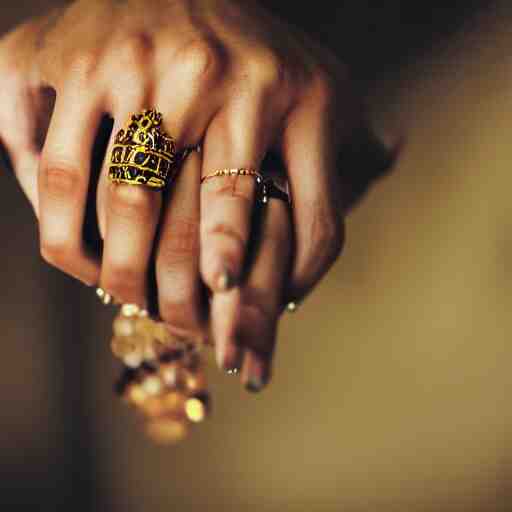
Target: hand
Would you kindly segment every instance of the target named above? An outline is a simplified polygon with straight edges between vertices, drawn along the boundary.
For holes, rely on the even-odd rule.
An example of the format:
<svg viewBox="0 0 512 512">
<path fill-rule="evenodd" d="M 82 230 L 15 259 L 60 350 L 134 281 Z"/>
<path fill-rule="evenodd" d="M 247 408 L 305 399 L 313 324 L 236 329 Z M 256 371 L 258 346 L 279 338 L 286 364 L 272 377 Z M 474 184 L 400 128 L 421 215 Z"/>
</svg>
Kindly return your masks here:
<svg viewBox="0 0 512 512">
<path fill-rule="evenodd" d="M 17 176 L 39 219 L 42 256 L 50 263 L 90 285 L 98 283 L 123 302 L 145 303 L 148 270 L 155 252 L 160 314 L 177 332 L 204 337 L 206 327 L 200 277 L 213 294 L 211 306 L 212 326 L 220 366 L 235 367 L 246 349 L 244 380 L 264 383 L 268 378 L 277 322 L 286 299 L 300 300 L 323 276 L 342 249 L 345 187 L 336 159 L 344 141 L 362 121 L 360 104 L 344 68 L 332 55 L 252 2 L 200 0 L 152 1 L 81 0 L 18 28 L 2 41 L 0 65 L 5 100 L 0 119 L 0 134 L 12 157 Z M 98 185 L 97 200 L 98 222 L 105 243 L 101 262 L 87 255 L 81 234 L 90 184 L 91 154 L 98 127 L 105 111 L 114 118 L 114 135 L 126 122 L 131 114 L 153 106 L 163 113 L 166 131 L 174 136 L 180 148 L 202 144 L 202 155 L 192 155 L 183 166 L 169 201 L 162 205 L 162 196 L 138 187 L 109 185 L 105 165 Z M 287 211 L 274 201 L 264 221 L 262 242 L 248 278 L 244 278 L 255 190 L 253 179 L 231 178 L 208 180 L 200 189 L 199 178 L 217 169 L 246 167 L 257 169 L 270 149 L 279 153 L 284 161 L 293 203 L 293 238 Z M 43 146 L 34 142 L 49 114 L 44 92 L 50 89 L 57 97 Z M 287 269 L 293 239 L 293 267 Z"/>
</svg>

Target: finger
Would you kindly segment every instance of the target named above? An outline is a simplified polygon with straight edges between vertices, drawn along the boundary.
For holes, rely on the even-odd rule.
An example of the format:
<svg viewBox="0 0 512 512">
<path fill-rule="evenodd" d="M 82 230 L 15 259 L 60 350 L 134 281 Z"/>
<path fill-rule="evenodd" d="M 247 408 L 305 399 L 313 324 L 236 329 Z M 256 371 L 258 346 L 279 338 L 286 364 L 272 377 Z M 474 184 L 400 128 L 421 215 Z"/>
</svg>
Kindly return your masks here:
<svg viewBox="0 0 512 512">
<path fill-rule="evenodd" d="M 134 185 L 122 183 L 113 183 L 107 180 L 106 189 L 106 195 L 103 257 L 101 271 L 100 286 L 106 290 L 119 301 L 146 306 L 148 283 L 147 272 L 152 252 L 162 201 L 162 192 L 142 185 Z M 139 112 L 143 110 L 142 105 L 137 105 L 133 112 Z M 116 119 L 120 119 L 127 114 L 123 112 L 116 115 Z M 104 168 L 104 173 L 108 173 L 108 165 Z"/>
<path fill-rule="evenodd" d="M 41 252 L 44 259 L 58 268 L 90 285 L 97 283 L 99 276 L 99 263 L 86 253 L 82 237 L 85 209 L 89 184 L 92 149 L 97 128 L 102 116 L 102 103 L 96 95 L 77 94 L 64 91 L 58 96 L 41 158 L 38 176 L 39 206 L 39 223 Z"/>
<path fill-rule="evenodd" d="M 14 173 L 22 189 L 33 207 L 36 217 L 38 214 L 38 171 L 41 148 L 34 143 L 34 135 L 37 130 L 37 119 L 41 114 L 41 109 L 35 100 L 39 95 L 31 94 L 26 88 L 17 83 L 18 91 L 13 83 L 4 84 L 6 89 L 5 93 L 10 96 L 11 101 L 5 103 L 0 114 L 0 123 L 1 145 L 6 154 L 10 172 Z M 11 128 L 16 125 L 16 129 Z"/>
<path fill-rule="evenodd" d="M 201 245 L 200 266 L 202 278 L 212 291 L 224 291 L 241 279 L 251 230 L 251 221 L 256 183 L 254 176 L 226 176 L 207 179 L 201 187 Z M 269 141 L 272 136 L 272 122 L 264 104 L 265 94 L 238 98 L 214 119 L 207 132 L 204 144 L 203 176 L 224 168 L 244 168 L 257 170 L 269 145 Z"/>
<path fill-rule="evenodd" d="M 217 361 L 223 369 L 242 368 L 242 381 L 250 391 L 259 391 L 269 382 L 271 371 L 271 363 L 275 345 L 278 319 L 282 311 L 284 289 L 290 267 L 291 243 L 291 226 L 288 205 L 281 200 L 271 199 L 262 211 L 261 224 L 258 230 L 258 246 L 254 248 L 256 254 L 246 282 L 241 287 L 224 294 L 215 294 L 212 303 L 212 323 L 216 346 Z"/>
<path fill-rule="evenodd" d="M 343 138 L 342 121 L 345 114 L 350 117 L 348 113 L 342 113 L 334 100 L 339 93 L 330 85 L 328 79 L 318 79 L 315 85 L 302 100 L 289 117 L 282 141 L 282 153 L 289 177 L 290 191 L 292 196 L 295 243 L 293 270 L 287 296 L 287 300 L 300 300 L 312 289 L 329 269 L 341 252 L 344 242 L 344 213 L 341 200 L 342 196 L 341 180 L 336 165 L 340 142 Z"/>
<path fill-rule="evenodd" d="M 163 215 L 159 239 L 156 251 L 156 274 L 158 289 L 159 314 L 176 334 L 190 338 L 202 337 L 205 313 L 202 303 L 199 273 L 199 195 L 201 164 L 200 153 L 193 152 L 186 159 L 180 170 L 178 175 L 172 183 L 169 196 L 166 200 L 166 209 Z"/>
<path fill-rule="evenodd" d="M 101 75 L 110 92 L 108 100 L 110 111 L 114 113 L 115 124 L 109 150 L 111 151 L 116 133 L 125 126 L 133 114 L 138 114 L 142 108 L 154 108 L 163 113 L 163 130 L 174 138 L 178 152 L 186 147 L 197 145 L 204 135 L 205 129 L 217 108 L 219 92 L 220 70 L 222 66 L 221 58 L 211 44 L 191 42 L 178 51 L 165 39 L 149 48 L 145 37 L 132 36 L 125 39 L 103 66 Z M 108 163 L 107 161 L 100 180 L 98 191 L 98 213 L 100 232 L 105 232 L 108 176 Z"/>
</svg>

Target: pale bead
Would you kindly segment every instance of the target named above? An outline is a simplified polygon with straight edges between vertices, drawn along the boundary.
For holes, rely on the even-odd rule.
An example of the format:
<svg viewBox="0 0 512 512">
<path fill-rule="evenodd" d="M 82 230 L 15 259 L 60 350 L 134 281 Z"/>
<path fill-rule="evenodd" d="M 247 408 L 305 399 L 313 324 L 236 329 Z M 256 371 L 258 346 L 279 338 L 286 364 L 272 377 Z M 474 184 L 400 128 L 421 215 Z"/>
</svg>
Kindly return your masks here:
<svg viewBox="0 0 512 512">
<path fill-rule="evenodd" d="M 141 353 L 139 352 L 134 352 L 132 353 L 127 355 L 122 358 L 123 362 L 127 367 L 132 368 L 137 368 L 141 365 L 143 361 L 143 357 Z"/>
<path fill-rule="evenodd" d="M 187 417 L 191 422 L 198 423 L 204 421 L 206 417 L 207 413 L 207 407 L 206 402 L 197 397 L 187 399 L 185 406 L 185 409 Z"/>
<path fill-rule="evenodd" d="M 136 405 L 139 405 L 143 403 L 148 399 L 147 394 L 143 388 L 138 384 L 130 384 L 126 392 L 126 399 L 130 402 Z"/>
<path fill-rule="evenodd" d="M 162 380 L 167 387 L 171 388 L 175 388 L 179 385 L 179 381 L 181 376 L 180 368 L 177 363 L 165 363 L 160 366 L 159 370 L 159 374 Z"/>
<path fill-rule="evenodd" d="M 113 326 L 113 331 L 116 336 L 133 336 L 136 331 L 136 326 L 135 319 L 131 317 L 122 316 L 118 316 L 114 321 Z"/>
<path fill-rule="evenodd" d="M 123 316 L 130 317 L 139 315 L 140 311 L 140 307 L 135 304 L 123 304 L 121 308 L 121 313 Z"/>
<path fill-rule="evenodd" d="M 158 375 L 150 375 L 145 377 L 141 384 L 142 387 L 147 394 L 151 396 L 155 396 L 161 393 L 163 387 L 163 383 Z"/>
<path fill-rule="evenodd" d="M 155 322 L 148 317 L 140 317 L 135 320 L 135 329 L 138 334 L 145 337 L 150 338 L 154 338 L 154 330 Z"/>
</svg>

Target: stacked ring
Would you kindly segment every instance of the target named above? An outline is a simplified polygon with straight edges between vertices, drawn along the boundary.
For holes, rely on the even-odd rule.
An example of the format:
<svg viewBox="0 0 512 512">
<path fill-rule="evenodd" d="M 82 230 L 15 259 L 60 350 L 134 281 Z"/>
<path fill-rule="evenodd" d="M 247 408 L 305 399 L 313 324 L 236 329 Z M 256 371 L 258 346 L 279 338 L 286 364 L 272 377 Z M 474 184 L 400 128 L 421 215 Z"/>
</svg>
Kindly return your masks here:
<svg viewBox="0 0 512 512">
<path fill-rule="evenodd" d="M 256 178 L 257 182 L 262 182 L 263 178 L 261 174 L 253 169 L 243 168 L 237 168 L 231 169 L 227 168 L 212 172 L 201 179 L 201 183 L 216 177 L 235 176 L 251 176 Z"/>
</svg>

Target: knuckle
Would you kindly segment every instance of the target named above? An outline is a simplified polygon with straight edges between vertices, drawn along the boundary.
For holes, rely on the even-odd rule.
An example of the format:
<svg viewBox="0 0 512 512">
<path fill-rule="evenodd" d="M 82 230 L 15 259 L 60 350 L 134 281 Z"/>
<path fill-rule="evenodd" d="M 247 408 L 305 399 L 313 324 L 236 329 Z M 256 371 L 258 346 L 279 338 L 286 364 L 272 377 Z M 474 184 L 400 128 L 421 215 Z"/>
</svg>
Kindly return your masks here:
<svg viewBox="0 0 512 512">
<path fill-rule="evenodd" d="M 262 50 L 249 61 L 249 74 L 261 89 L 274 91 L 287 87 L 290 82 L 290 75 L 288 67 L 284 61 L 279 56 L 273 52 L 269 51 L 263 52 Z"/>
<path fill-rule="evenodd" d="M 317 260 L 325 265 L 330 265 L 338 258 L 342 251 L 344 246 L 344 226 L 342 221 L 340 221 L 337 215 L 316 215 L 313 225 L 313 236 L 312 238 Z"/>
<path fill-rule="evenodd" d="M 84 188 L 84 181 L 83 177 L 77 170 L 65 165 L 58 165 L 44 164 L 41 169 L 40 175 L 42 190 L 50 196 L 61 198 L 71 198 L 82 192 Z"/>
<path fill-rule="evenodd" d="M 199 318 L 196 293 L 194 288 L 190 286 L 181 286 L 173 289 L 173 295 L 166 295 L 160 298 L 159 305 L 160 314 L 164 321 L 174 327 L 181 329 L 196 331 L 199 327 Z"/>
<path fill-rule="evenodd" d="M 141 32 L 141 33 L 130 34 L 123 38 L 116 48 L 115 52 L 118 62 L 123 66 L 143 68 L 146 66 L 153 54 L 153 43 L 149 35 Z"/>
<path fill-rule="evenodd" d="M 256 301 L 254 298 L 250 298 L 250 299 L 243 303 L 243 307 L 244 313 L 246 313 L 256 325 L 260 325 L 271 324 L 275 321 L 276 313 L 266 301 L 262 299 Z"/>
<path fill-rule="evenodd" d="M 216 222 L 205 226 L 205 236 L 220 236 L 232 241 L 235 246 L 232 250 L 234 250 L 241 255 L 245 252 L 247 242 L 247 238 L 240 230 L 233 226 L 224 222 Z"/>
<path fill-rule="evenodd" d="M 215 44 L 205 39 L 196 39 L 189 42 L 180 49 L 176 57 L 176 62 L 187 75 L 194 80 L 198 80 L 209 83 L 218 78 L 223 66 L 222 52 Z"/>
<path fill-rule="evenodd" d="M 69 271 L 72 267 L 76 252 L 71 242 L 65 239 L 59 240 L 52 240 L 48 238 L 42 238 L 40 244 L 40 253 L 43 260 L 47 263 L 63 271 Z"/>
<path fill-rule="evenodd" d="M 108 269 L 108 272 L 102 281 L 103 288 L 104 288 L 115 297 L 124 301 L 135 301 L 137 304 L 140 300 L 140 291 L 143 286 L 143 274 L 142 274 L 132 267 L 122 263 L 111 262 Z"/>
<path fill-rule="evenodd" d="M 174 218 L 172 224 L 172 236 L 165 237 L 162 241 L 157 258 L 157 264 L 165 268 L 179 263 L 191 261 L 191 258 L 199 252 L 199 223 L 196 219 Z"/>
<path fill-rule="evenodd" d="M 323 105 L 331 105 L 338 95 L 338 87 L 337 82 L 334 76 L 324 70 L 319 70 L 315 75 L 313 82 L 313 91 L 318 102 Z"/>
<path fill-rule="evenodd" d="M 81 82 L 92 82 L 95 78 L 102 56 L 103 50 L 89 48 L 75 52 L 70 59 L 70 63 L 69 67 L 71 74 L 77 77 Z"/>
<path fill-rule="evenodd" d="M 120 184 L 111 184 L 110 189 L 108 205 L 109 213 L 122 218 L 133 219 L 148 220 L 156 209 L 155 208 L 158 197 L 150 191 L 144 189 L 144 187 Z"/>
</svg>

